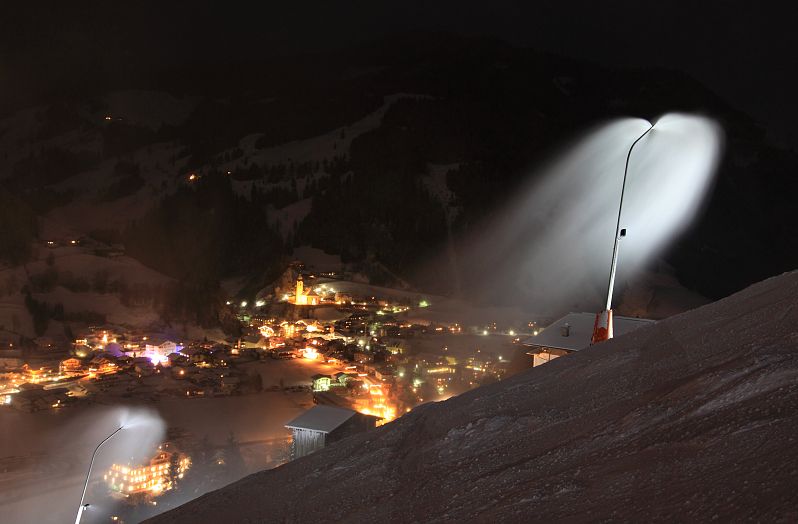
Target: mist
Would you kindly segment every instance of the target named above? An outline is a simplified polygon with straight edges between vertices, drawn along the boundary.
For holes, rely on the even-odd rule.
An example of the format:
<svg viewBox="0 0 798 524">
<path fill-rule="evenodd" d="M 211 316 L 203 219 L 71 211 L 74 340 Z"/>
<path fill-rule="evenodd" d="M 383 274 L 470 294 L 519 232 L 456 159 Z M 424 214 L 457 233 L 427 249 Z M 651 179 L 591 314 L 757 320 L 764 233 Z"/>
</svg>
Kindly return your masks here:
<svg viewBox="0 0 798 524">
<path fill-rule="evenodd" d="M 126 427 L 100 448 L 95 461 L 85 501 L 92 506 L 82 515 L 82 523 L 108 522 L 110 515 L 120 515 L 128 522 L 135 522 L 167 510 L 254 472 L 274 468 L 286 461 L 291 435 L 282 425 L 307 408 L 304 404 L 295 402 L 292 396 L 263 392 L 255 395 L 194 399 L 176 398 L 161 399 L 150 407 L 112 397 L 103 401 L 118 404 L 112 407 L 98 402 L 51 411 L 40 411 L 33 414 L 15 410 L 3 410 L 0 417 L 0 444 L 4 451 L 0 466 L 0 522 L 12 524 L 74 522 L 91 455 L 98 443 L 120 426 Z M 112 463 L 136 465 L 148 464 L 156 452 L 156 448 L 167 442 L 190 457 L 192 465 L 177 489 L 171 489 L 143 504 L 115 495 L 104 478 Z M 224 454 L 230 436 L 234 436 L 244 460 L 240 468 L 202 468 L 202 455 L 212 458 L 218 453 Z M 306 377 L 303 368 L 297 368 L 285 378 L 293 386 Z M 270 377 L 277 383 L 277 375 Z"/>
<path fill-rule="evenodd" d="M 47 467 L 51 472 L 44 481 L 37 480 L 34 486 L 26 475 L 14 475 L 10 472 L 3 478 L 10 485 L 4 490 L 0 506 L 4 508 L 3 522 L 74 523 L 93 450 L 100 442 L 119 427 L 124 428 L 99 448 L 92 470 L 89 486 L 84 502 L 90 505 L 81 518 L 82 523 L 107 522 L 113 502 L 103 491 L 102 477 L 112 463 L 140 462 L 149 458 L 165 436 L 165 424 L 156 411 L 140 407 L 104 407 L 85 412 L 55 427 L 55 421 L 42 418 L 40 428 L 34 432 L 29 425 L 4 428 L 10 434 L 2 440 L 7 444 L 15 442 L 19 449 L 6 449 L 7 454 L 13 453 L 22 460 L 32 460 L 39 464 L 38 469 Z M 22 434 L 21 427 L 26 427 L 28 434 Z"/>
<path fill-rule="evenodd" d="M 529 178 L 538 182 L 528 184 L 507 199 L 509 204 L 459 248 L 458 267 L 464 282 L 475 282 L 471 293 L 488 300 L 521 303 L 527 309 L 543 315 L 554 315 L 570 310 L 599 311 L 606 297 L 608 280 L 626 158 L 630 147 L 652 124 L 645 119 L 625 118 L 609 122 L 588 133 Z M 721 129 L 713 120 L 697 115 L 669 113 L 654 121 L 655 126 L 635 147 L 630 159 L 620 227 L 627 229 L 627 236 L 621 240 L 617 278 L 620 285 L 634 277 L 692 223 L 712 186 L 723 141 Z"/>
</svg>

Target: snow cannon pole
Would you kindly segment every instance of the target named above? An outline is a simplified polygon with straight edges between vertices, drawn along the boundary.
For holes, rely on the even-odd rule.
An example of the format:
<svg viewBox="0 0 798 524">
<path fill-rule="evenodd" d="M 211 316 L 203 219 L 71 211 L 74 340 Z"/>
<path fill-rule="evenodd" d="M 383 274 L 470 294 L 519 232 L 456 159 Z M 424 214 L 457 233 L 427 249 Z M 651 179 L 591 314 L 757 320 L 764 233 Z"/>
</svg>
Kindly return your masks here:
<svg viewBox="0 0 798 524">
<path fill-rule="evenodd" d="M 620 224 L 629 164 L 632 152 L 637 143 L 654 128 L 653 124 L 632 143 L 627 154 L 620 198 L 610 270 L 607 298 L 605 310 L 597 313 L 594 325 L 593 333 L 591 339 L 591 345 L 613 338 L 613 323 L 612 298 L 614 287 L 617 265 L 619 249 L 619 242 L 621 238 L 626 236 L 626 229 L 621 229 Z"/>
<path fill-rule="evenodd" d="M 89 507 L 89 504 L 84 504 L 84 501 L 94 461 L 99 448 L 126 426 L 122 425 L 101 441 L 95 449 L 91 457 L 89 467 L 83 489 L 76 517 L 75 524 L 80 524 L 83 512 Z"/>
</svg>

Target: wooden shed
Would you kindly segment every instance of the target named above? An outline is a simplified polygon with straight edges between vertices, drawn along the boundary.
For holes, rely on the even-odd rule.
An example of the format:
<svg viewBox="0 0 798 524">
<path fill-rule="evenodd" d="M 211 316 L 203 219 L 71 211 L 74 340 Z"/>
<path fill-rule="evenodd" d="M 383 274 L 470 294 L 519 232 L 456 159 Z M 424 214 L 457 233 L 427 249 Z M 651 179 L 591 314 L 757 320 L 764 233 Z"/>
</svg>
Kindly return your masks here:
<svg viewBox="0 0 798 524">
<path fill-rule="evenodd" d="M 349 436 L 375 427 L 379 417 L 364 415 L 352 410 L 343 408 L 323 405 L 318 405 L 305 412 L 285 425 L 292 433 L 291 458 L 295 459 L 309 454 L 331 443 Z"/>
</svg>

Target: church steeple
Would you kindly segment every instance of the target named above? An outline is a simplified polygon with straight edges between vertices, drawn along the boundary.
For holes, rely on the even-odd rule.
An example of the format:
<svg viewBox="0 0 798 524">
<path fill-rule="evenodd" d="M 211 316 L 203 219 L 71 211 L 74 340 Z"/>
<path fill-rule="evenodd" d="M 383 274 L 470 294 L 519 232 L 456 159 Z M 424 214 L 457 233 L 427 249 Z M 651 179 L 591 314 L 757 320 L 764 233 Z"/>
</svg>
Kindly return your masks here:
<svg viewBox="0 0 798 524">
<path fill-rule="evenodd" d="M 304 283 L 303 279 L 301 275 L 299 275 L 296 282 L 296 288 L 294 304 L 299 305 L 305 305 L 307 302 L 307 298 L 304 293 Z"/>
</svg>

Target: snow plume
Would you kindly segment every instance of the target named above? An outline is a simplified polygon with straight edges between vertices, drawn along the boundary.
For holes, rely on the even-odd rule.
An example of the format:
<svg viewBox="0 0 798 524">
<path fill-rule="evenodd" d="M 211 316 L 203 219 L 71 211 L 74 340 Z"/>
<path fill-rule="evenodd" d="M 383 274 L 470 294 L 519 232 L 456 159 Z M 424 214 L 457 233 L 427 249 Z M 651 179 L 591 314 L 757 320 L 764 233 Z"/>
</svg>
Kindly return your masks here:
<svg viewBox="0 0 798 524">
<path fill-rule="evenodd" d="M 588 134 L 534 177 L 535 183 L 519 191 L 498 217 L 484 227 L 466 247 L 461 259 L 464 263 L 463 271 L 471 282 L 480 282 L 479 290 L 494 299 L 509 296 L 526 301 L 530 308 L 541 313 L 560 312 L 567 309 L 601 309 L 605 297 L 625 164 L 630 145 L 652 125 L 647 120 L 627 118 L 612 121 Z M 722 133 L 718 125 L 703 116 L 669 113 L 656 120 L 654 127 L 635 147 L 630 158 L 620 228 L 627 228 L 627 236 L 621 241 L 618 271 L 619 282 L 632 277 L 691 223 L 712 184 L 713 176 L 722 147 Z"/>
<path fill-rule="evenodd" d="M 81 523 L 106 522 L 113 509 L 110 505 L 117 503 L 109 497 L 103 476 L 113 463 L 123 464 L 129 462 L 136 464 L 148 462 L 165 437 L 165 423 L 155 411 L 139 407 L 111 407 L 89 410 L 65 423 L 54 420 L 59 414 L 43 413 L 19 415 L 40 417 L 41 431 L 36 434 L 17 436 L 25 441 L 18 446 L 26 449 L 30 456 L 17 456 L 20 460 L 35 461 L 38 467 L 49 471 L 48 479 L 31 484 L 24 475 L 16 478 L 12 467 L 2 476 L 12 487 L 0 495 L 0 509 L 3 513 L 2 521 L 10 523 L 61 523 L 74 521 L 92 454 L 97 445 L 118 428 L 123 428 L 100 447 L 97 452 L 84 502 L 91 505 L 83 514 Z"/>
<path fill-rule="evenodd" d="M 103 475 L 113 463 L 135 465 L 149 462 L 156 449 L 164 440 L 166 427 L 164 422 L 156 411 L 141 407 L 132 408 L 118 407 L 97 423 L 91 435 L 99 443 L 112 432 L 118 428 L 123 428 L 98 449 L 90 480 L 98 485 L 97 495 L 90 498 L 91 491 L 87 492 L 86 502 L 92 505 L 84 514 L 83 521 L 87 523 L 105 521 L 114 509 L 107 506 L 115 504 L 106 494 L 106 488 L 103 482 Z M 85 470 L 88 470 L 88 462 L 91 457 L 87 454 Z"/>
</svg>

